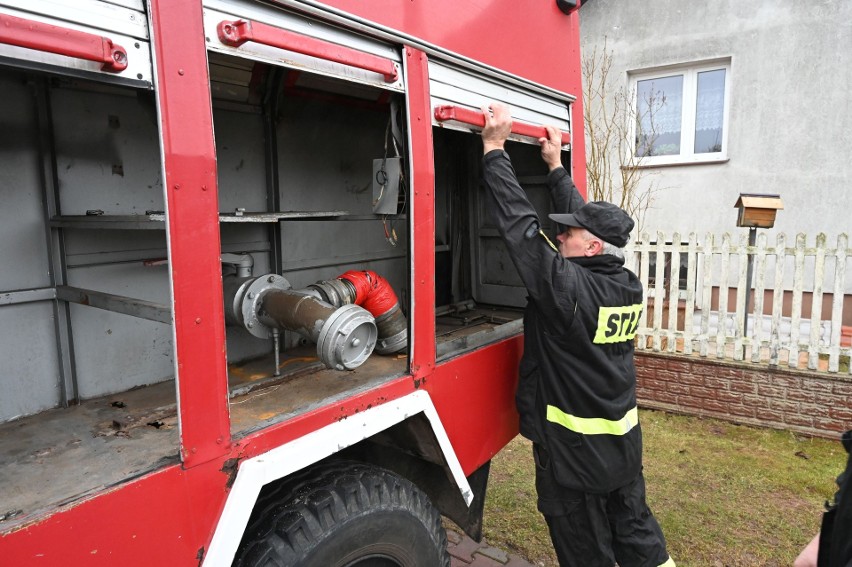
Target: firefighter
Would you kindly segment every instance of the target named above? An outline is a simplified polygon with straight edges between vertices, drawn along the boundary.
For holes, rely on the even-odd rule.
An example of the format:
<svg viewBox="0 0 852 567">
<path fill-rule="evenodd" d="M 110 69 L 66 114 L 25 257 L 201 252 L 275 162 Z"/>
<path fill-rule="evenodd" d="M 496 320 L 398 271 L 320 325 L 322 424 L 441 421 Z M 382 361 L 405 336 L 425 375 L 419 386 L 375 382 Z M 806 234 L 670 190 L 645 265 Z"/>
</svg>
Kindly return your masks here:
<svg viewBox="0 0 852 567">
<path fill-rule="evenodd" d="M 828 506 L 823 516 L 821 530 L 803 550 L 794 562 L 794 567 L 852 567 L 852 429 L 843 434 L 841 441 L 848 454 L 846 469 L 837 479 L 838 490 L 835 496 L 834 503 Z"/>
<path fill-rule="evenodd" d="M 633 342 L 643 305 L 643 290 L 638 278 L 624 267 L 623 251 L 635 222 L 620 208 L 607 202 L 584 202 L 561 163 L 561 137 L 557 128 L 546 126 L 547 136 L 540 139 L 542 158 L 550 170 L 547 180 L 556 213 L 549 216 L 561 227 L 555 245 L 542 231 L 540 221 L 516 177 L 504 145 L 512 125 L 509 108 L 498 102 L 482 108 L 485 117 L 483 166 L 487 205 L 529 295 L 524 317 L 524 348 L 516 397 L 521 434 L 533 442 L 539 512 L 543 513 L 561 567 L 652 567 L 676 565 L 667 553 L 663 533 L 646 503 L 642 461 L 642 437 L 637 414 Z"/>
</svg>

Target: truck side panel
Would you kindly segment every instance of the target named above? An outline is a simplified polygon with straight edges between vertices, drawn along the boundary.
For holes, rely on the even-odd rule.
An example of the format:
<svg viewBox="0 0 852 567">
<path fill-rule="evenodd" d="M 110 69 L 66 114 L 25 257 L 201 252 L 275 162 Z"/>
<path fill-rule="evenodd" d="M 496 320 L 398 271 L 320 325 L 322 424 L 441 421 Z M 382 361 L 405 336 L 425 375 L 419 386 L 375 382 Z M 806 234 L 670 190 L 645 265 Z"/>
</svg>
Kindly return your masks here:
<svg viewBox="0 0 852 567">
<path fill-rule="evenodd" d="M 513 396 L 521 350 L 523 292 L 481 202 L 481 143 L 475 125 L 437 119 L 435 105 L 451 104 L 472 112 L 490 97 L 511 102 L 533 128 L 554 120 L 574 132 L 575 143 L 564 151 L 565 164 L 582 173 L 582 126 L 572 94 L 579 92 L 575 13 L 566 17 L 549 2 L 518 17 L 519 6 L 502 1 L 484 6 L 446 2 L 378 3 L 220 0 L 202 2 L 66 0 L 26 3 L 0 0 L 0 16 L 25 13 L 39 22 L 109 37 L 111 17 L 129 18 L 120 27 L 132 74 L 103 69 L 98 63 L 9 45 L 0 34 L 0 85 L 9 100 L 0 113 L 13 132 L 0 143 L 0 263 L 0 304 L 0 557 L 17 564 L 199 565 L 204 560 L 242 462 L 257 462 L 327 427 L 346 431 L 324 441 L 305 462 L 336 454 L 379 464 L 420 483 L 445 513 L 464 519 L 472 485 L 484 490 L 485 464 L 518 432 Z M 261 300 L 267 293 L 293 292 L 298 301 L 333 302 L 353 286 L 341 273 L 379 274 L 397 297 L 406 343 L 397 351 L 370 354 L 348 371 L 335 368 L 310 332 L 278 324 Z M 527 135 L 510 142 L 506 149 L 543 219 L 549 206 L 542 188 L 545 172 L 534 137 Z M 370 423 L 376 438 L 361 439 L 361 417 L 380 415 L 406 400 L 427 397 L 432 426 L 403 412 L 389 425 Z M 220 29 L 255 22 L 264 40 L 230 44 Z M 388 158 L 398 165 L 397 195 L 389 199 L 381 173 Z M 358 66 L 367 55 L 394 69 L 391 77 Z M 304 46 L 344 50 L 330 58 L 299 53 Z M 263 292 L 239 295 L 246 280 Z M 243 536 L 225 529 L 228 547 Z M 405 463 L 394 469 L 393 456 L 405 454 Z M 251 489 L 278 481 L 273 474 Z M 495 28 L 509 35 L 491 42 Z M 348 295 L 339 309 L 355 308 Z M 468 519 L 475 530 L 477 505 Z"/>
</svg>

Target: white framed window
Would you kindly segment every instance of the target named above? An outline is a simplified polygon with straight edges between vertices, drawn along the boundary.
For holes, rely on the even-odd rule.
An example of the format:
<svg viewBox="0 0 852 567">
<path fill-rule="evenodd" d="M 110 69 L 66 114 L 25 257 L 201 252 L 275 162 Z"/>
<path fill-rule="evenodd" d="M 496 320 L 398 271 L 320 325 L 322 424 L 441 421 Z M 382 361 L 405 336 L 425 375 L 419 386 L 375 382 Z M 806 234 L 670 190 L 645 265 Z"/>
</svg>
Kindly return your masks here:
<svg viewBox="0 0 852 567">
<path fill-rule="evenodd" d="M 730 102 L 730 60 L 708 62 L 630 73 L 629 78 L 636 119 L 634 123 L 634 156 L 639 166 L 650 166 L 727 161 L 728 114 Z"/>
</svg>

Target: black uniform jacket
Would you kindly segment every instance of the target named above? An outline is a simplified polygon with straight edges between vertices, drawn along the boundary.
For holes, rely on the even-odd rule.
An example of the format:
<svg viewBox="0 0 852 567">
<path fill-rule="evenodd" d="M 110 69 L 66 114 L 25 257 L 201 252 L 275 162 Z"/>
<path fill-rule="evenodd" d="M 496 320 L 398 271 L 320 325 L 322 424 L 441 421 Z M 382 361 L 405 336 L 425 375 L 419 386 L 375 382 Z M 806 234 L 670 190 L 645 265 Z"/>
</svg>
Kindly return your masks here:
<svg viewBox="0 0 852 567">
<path fill-rule="evenodd" d="M 642 442 L 636 407 L 636 382 L 633 355 L 633 339 L 643 304 L 642 286 L 635 275 L 623 267 L 623 260 L 611 255 L 565 259 L 540 229 L 540 220 L 518 182 L 507 153 L 493 150 L 484 157 L 484 178 L 489 209 L 529 295 L 524 317 L 525 343 L 516 398 L 521 434 L 548 449 L 558 481 L 568 488 L 597 493 L 609 492 L 634 480 L 641 471 Z M 547 176 L 555 213 L 570 213 L 585 203 L 565 170 L 559 167 Z"/>
</svg>

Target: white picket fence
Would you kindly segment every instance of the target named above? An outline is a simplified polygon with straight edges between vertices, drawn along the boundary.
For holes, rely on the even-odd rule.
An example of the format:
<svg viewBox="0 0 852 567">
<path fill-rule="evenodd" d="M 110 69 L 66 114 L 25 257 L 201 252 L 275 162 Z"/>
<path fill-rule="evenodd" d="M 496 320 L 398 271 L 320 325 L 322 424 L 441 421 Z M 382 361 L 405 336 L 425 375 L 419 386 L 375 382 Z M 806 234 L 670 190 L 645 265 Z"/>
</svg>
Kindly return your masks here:
<svg viewBox="0 0 852 567">
<path fill-rule="evenodd" d="M 707 234 L 701 241 L 693 232 L 683 241 L 679 233 L 668 235 L 658 232 L 654 241 L 647 233 L 626 248 L 626 265 L 639 276 L 646 291 L 646 308 L 637 333 L 637 349 L 733 360 L 761 364 L 851 374 L 848 334 L 852 329 L 842 326 L 844 298 L 852 302 L 852 269 L 847 270 L 852 253 L 845 233 L 838 236 L 833 248 L 823 233 L 816 235 L 815 245 L 808 247 L 806 234 L 798 234 L 791 246 L 784 234 L 777 234 L 775 246 L 768 246 L 766 234 L 759 230 L 751 246 L 744 228 L 741 236 Z M 816 309 L 802 309 L 808 298 Z M 729 305 L 730 289 L 735 291 L 733 305 Z M 749 284 L 749 264 L 751 260 L 752 276 Z M 771 296 L 771 305 L 763 298 Z"/>
</svg>

